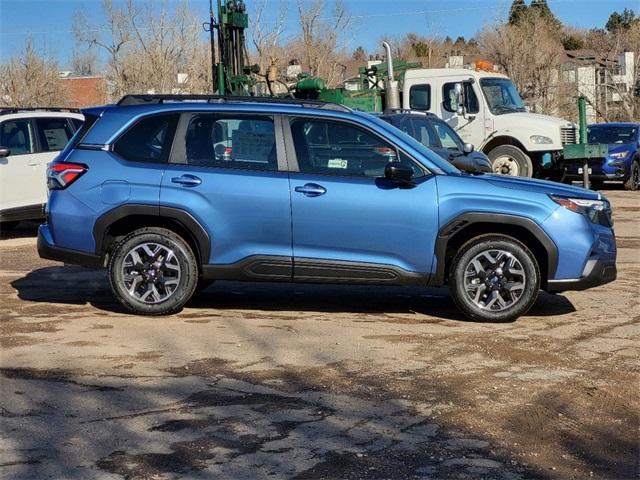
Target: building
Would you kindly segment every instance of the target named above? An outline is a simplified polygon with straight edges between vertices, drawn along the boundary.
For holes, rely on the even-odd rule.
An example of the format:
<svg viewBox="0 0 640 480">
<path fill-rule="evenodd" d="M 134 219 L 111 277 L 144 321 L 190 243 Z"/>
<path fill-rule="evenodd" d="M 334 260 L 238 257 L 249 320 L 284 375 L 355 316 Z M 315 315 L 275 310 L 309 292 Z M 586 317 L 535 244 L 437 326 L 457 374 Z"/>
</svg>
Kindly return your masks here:
<svg viewBox="0 0 640 480">
<path fill-rule="evenodd" d="M 561 67 L 562 80 L 565 84 L 574 85 L 576 93 L 585 97 L 587 101 L 587 122 L 595 122 L 608 115 L 610 111 L 619 109 L 620 105 L 631 92 L 635 83 L 635 52 L 626 51 L 621 53 L 616 57 L 606 57 L 598 54 L 592 50 L 579 50 L 565 51 L 565 60 Z"/>
<path fill-rule="evenodd" d="M 66 71 L 60 73 L 60 80 L 64 86 L 67 92 L 67 105 L 71 108 L 81 108 L 90 106 L 101 105 L 107 103 L 107 84 L 106 79 L 102 76 L 76 76 Z"/>
</svg>

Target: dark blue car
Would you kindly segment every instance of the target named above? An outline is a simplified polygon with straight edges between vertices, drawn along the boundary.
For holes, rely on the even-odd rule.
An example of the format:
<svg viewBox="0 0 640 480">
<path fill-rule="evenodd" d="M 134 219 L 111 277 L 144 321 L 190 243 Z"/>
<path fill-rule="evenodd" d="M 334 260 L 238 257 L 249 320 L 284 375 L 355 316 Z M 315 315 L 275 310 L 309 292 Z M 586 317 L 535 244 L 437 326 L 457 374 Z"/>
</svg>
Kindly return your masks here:
<svg viewBox="0 0 640 480">
<path fill-rule="evenodd" d="M 590 177 L 593 188 L 597 189 L 602 187 L 604 181 L 623 181 L 625 190 L 640 190 L 640 123 L 604 123 L 602 124 L 593 124 L 588 127 L 587 140 L 589 144 L 609 144 L 608 158 L 593 160 L 589 165 L 591 170 Z M 567 180 L 582 179 L 582 164 L 574 163 L 567 166 Z"/>
</svg>

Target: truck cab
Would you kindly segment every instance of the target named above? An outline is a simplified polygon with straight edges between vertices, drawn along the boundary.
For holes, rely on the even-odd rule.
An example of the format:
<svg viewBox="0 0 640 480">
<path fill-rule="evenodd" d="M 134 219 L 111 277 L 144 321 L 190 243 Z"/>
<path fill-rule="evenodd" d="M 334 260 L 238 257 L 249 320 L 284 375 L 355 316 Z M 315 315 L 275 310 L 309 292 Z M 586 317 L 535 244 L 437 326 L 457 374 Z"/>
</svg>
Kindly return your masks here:
<svg viewBox="0 0 640 480">
<path fill-rule="evenodd" d="M 577 129 L 573 123 L 559 118 L 528 112 L 514 84 L 507 76 L 493 72 L 446 68 L 448 69 L 410 69 L 405 71 L 402 88 L 402 104 L 405 108 L 433 113 L 453 127 L 465 142 L 473 144 L 490 158 L 494 173 L 518 176 L 553 178 L 561 175 L 560 162 L 564 143 L 576 143 Z"/>
</svg>

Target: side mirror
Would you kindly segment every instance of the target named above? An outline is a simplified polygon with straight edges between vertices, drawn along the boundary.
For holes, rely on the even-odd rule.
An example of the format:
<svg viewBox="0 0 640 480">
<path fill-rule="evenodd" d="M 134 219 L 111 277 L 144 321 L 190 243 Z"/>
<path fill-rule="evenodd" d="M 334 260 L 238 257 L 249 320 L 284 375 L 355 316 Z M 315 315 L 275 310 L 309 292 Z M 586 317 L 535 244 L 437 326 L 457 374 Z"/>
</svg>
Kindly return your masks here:
<svg viewBox="0 0 640 480">
<path fill-rule="evenodd" d="M 388 162 L 385 167 L 385 179 L 401 184 L 411 184 L 413 175 L 413 169 L 409 167 L 398 162 Z"/>
<path fill-rule="evenodd" d="M 464 143 L 463 148 L 463 152 L 466 154 L 472 153 L 474 150 L 474 145 L 470 143 Z"/>
<path fill-rule="evenodd" d="M 459 115 L 464 116 L 465 112 L 464 101 L 464 88 L 462 83 L 456 83 L 454 86 L 454 90 L 455 94 L 457 107 L 455 112 Z"/>
<path fill-rule="evenodd" d="M 11 155 L 11 151 L 10 148 L 2 146 L 0 146 L 0 158 L 7 157 Z"/>
</svg>

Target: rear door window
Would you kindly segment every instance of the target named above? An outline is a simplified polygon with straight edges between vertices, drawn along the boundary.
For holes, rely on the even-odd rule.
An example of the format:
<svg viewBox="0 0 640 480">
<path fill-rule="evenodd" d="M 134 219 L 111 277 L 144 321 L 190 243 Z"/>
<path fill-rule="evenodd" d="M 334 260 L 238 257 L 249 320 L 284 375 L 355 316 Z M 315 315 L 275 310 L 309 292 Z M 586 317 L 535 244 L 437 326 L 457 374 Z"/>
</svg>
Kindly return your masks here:
<svg viewBox="0 0 640 480">
<path fill-rule="evenodd" d="M 11 156 L 18 155 L 29 154 L 34 152 L 35 139 L 32 122 L 28 119 L 22 119 L 18 120 L 8 120 L 0 124 L 0 145 L 11 149 Z"/>
<path fill-rule="evenodd" d="M 272 118 L 260 116 L 235 116 L 205 113 L 193 115 L 188 124 L 185 137 L 185 144 L 186 164 L 211 167 L 269 170 L 278 170 L 274 122 Z"/>
<path fill-rule="evenodd" d="M 133 161 L 159 163 L 166 163 L 168 160 L 179 115 L 177 114 L 163 114 L 144 118 L 135 123 L 132 127 L 117 140 L 114 146 L 114 151 L 125 159 Z"/>
<path fill-rule="evenodd" d="M 67 118 L 61 117 L 57 117 L 55 118 L 37 118 L 35 119 L 39 134 L 41 149 L 43 151 L 58 151 L 62 150 L 74 134 L 72 126 Z"/>
</svg>

